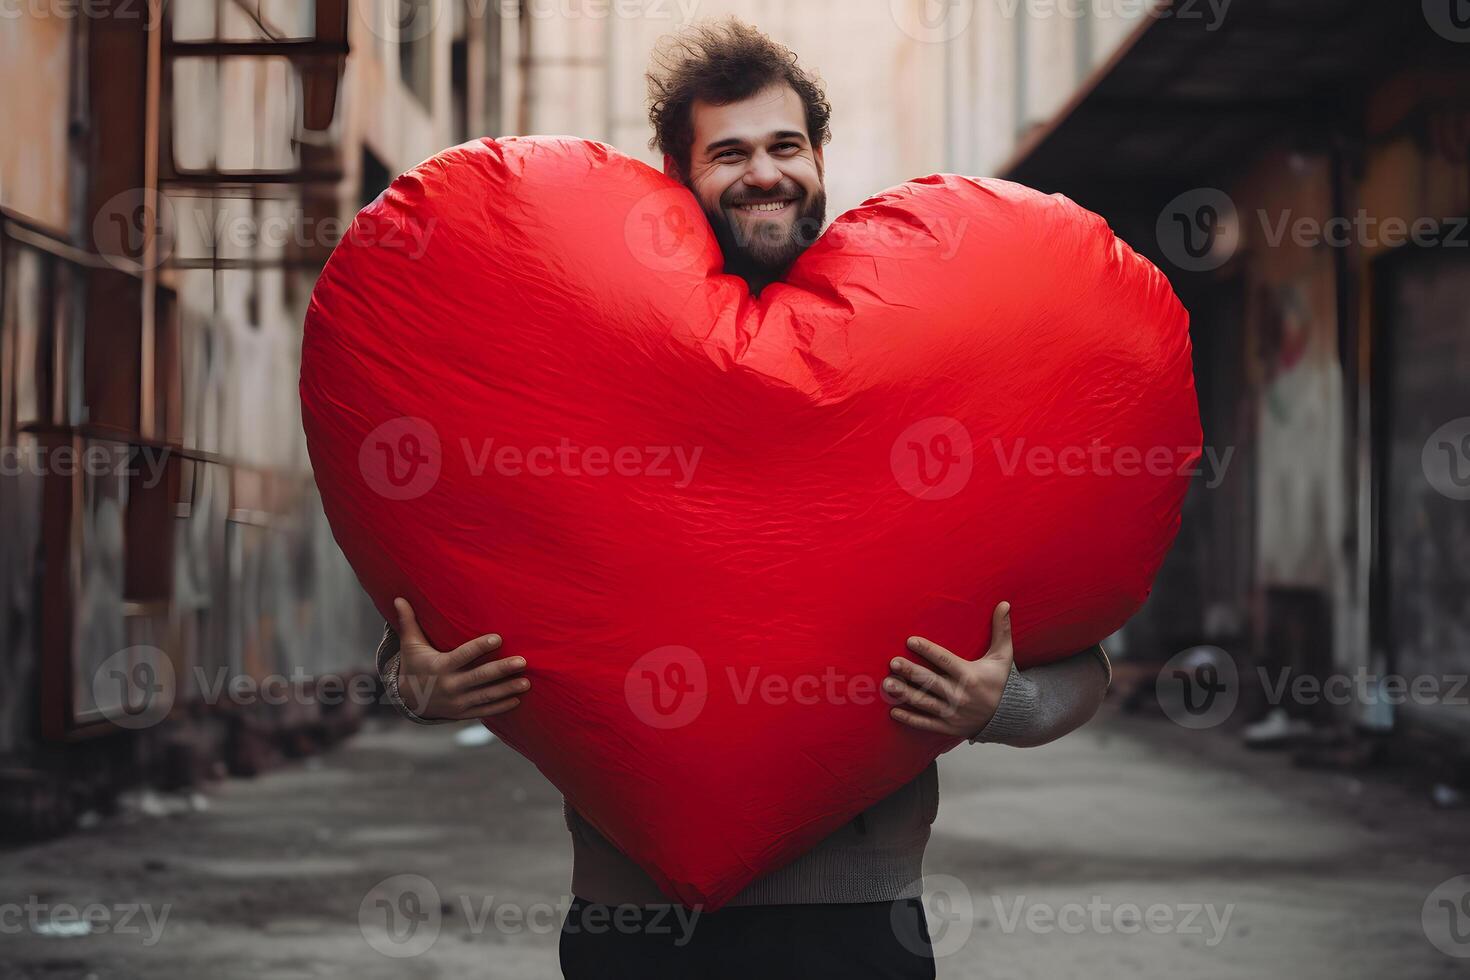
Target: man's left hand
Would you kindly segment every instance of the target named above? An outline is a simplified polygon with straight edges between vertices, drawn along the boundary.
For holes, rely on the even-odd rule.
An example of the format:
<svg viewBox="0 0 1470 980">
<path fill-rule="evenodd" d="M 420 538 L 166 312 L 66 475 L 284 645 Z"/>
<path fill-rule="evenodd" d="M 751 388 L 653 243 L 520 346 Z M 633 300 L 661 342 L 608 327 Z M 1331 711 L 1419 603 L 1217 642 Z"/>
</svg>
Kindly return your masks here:
<svg viewBox="0 0 1470 980">
<path fill-rule="evenodd" d="M 984 729 L 996 712 L 1010 674 L 1014 658 L 1009 603 L 1003 601 L 993 611 L 991 645 L 982 659 L 969 661 L 922 637 L 910 637 L 906 644 L 908 650 L 922 658 L 922 664 L 898 657 L 890 662 L 892 673 L 883 683 L 884 694 L 895 703 L 890 715 L 898 722 L 920 730 L 969 739 Z"/>
</svg>

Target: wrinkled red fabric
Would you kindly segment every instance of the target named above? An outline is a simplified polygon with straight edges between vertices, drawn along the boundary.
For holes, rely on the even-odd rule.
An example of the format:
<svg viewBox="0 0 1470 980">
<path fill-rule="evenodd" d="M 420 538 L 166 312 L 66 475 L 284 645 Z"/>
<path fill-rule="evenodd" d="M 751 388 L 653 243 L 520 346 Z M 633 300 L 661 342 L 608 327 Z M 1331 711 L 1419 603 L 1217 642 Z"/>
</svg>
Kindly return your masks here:
<svg viewBox="0 0 1470 980">
<path fill-rule="evenodd" d="M 320 277 L 306 319 L 300 389 L 311 463 L 336 538 L 381 613 L 391 621 L 394 596 L 410 599 L 430 640 L 442 650 L 492 630 L 505 636 L 502 656 L 524 655 L 533 690 L 489 728 L 536 764 L 586 818 L 680 902 L 714 909 L 918 774 L 956 741 L 895 723 L 877 687 L 909 635 L 924 635 L 972 660 L 985 652 L 993 605 L 1012 601 L 1017 662 L 1023 668 L 1076 653 L 1116 630 L 1142 603 L 1173 537 L 1201 440 L 1186 314 L 1163 275 L 1077 204 L 1004 181 L 933 175 L 886 191 L 838 218 L 787 275 L 754 299 L 743 281 L 723 274 L 720 250 L 691 194 L 661 174 L 605 145 L 565 137 L 475 141 L 443 152 L 403 176 L 360 214 Z"/>
</svg>

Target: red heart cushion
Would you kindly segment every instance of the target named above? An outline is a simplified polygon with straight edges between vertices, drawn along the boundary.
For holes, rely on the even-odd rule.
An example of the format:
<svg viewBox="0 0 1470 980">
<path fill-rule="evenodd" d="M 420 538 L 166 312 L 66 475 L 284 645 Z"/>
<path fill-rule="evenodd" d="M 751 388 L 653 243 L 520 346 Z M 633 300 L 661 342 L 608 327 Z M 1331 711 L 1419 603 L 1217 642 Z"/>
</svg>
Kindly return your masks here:
<svg viewBox="0 0 1470 980">
<path fill-rule="evenodd" d="M 1160 272 L 1115 238 L 1103 220 L 1068 201 L 999 181 L 936 176 L 900 185 L 839 218 L 779 283 L 754 300 L 742 280 L 721 275 L 721 254 L 692 196 L 662 175 L 600 143 L 531 137 L 464 144 L 421 164 L 362 212 L 324 270 L 307 313 L 300 388 L 311 459 L 335 536 L 385 618 L 396 594 L 411 600 L 430 639 L 444 649 L 491 630 L 505 635 L 504 655 L 525 655 L 533 688 L 520 707 L 490 723 L 495 733 L 538 765 L 574 807 L 681 902 L 717 907 L 913 777 L 954 742 L 899 726 L 877 688 L 908 635 L 925 635 L 971 659 L 984 653 L 993 605 L 1013 602 L 1017 659 L 1022 668 L 1078 652 L 1118 628 L 1141 604 L 1172 538 L 1200 439 L 1186 314 Z"/>
</svg>

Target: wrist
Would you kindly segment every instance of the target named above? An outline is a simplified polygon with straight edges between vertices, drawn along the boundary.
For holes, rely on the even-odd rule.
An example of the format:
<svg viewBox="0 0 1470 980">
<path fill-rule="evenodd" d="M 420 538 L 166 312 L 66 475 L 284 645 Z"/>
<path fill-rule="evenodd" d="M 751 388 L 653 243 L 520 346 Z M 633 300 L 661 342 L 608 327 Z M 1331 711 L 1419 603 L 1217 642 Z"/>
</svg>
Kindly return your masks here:
<svg viewBox="0 0 1470 980">
<path fill-rule="evenodd" d="M 1025 732 L 1036 714 L 1039 706 L 1039 692 L 1035 683 L 1023 675 L 1012 663 L 1009 675 L 994 713 L 984 727 L 968 740 L 972 743 L 1007 743 L 1013 741 Z"/>
</svg>

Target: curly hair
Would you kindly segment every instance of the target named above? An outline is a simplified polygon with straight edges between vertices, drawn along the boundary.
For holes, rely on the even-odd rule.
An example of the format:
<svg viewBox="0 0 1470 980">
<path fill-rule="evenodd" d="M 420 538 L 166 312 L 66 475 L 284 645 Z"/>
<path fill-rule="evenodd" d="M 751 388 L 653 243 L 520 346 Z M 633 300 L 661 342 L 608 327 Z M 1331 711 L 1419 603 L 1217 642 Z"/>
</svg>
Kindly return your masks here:
<svg viewBox="0 0 1470 980">
<path fill-rule="evenodd" d="M 755 28 L 733 17 L 723 21 L 692 26 L 663 40 L 653 56 L 653 66 L 648 73 L 649 117 L 654 134 L 648 145 L 672 157 L 682 172 L 687 174 L 693 142 L 692 106 L 697 100 L 721 106 L 750 97 L 772 85 L 787 84 L 797 92 L 805 108 L 808 138 L 814 147 L 829 142 L 831 108 L 819 78 L 798 66 L 796 54 Z"/>
</svg>

